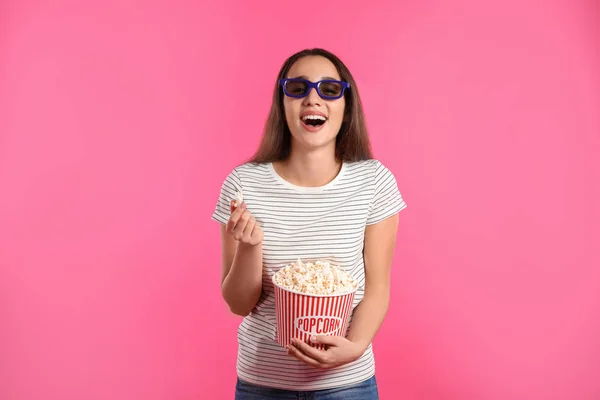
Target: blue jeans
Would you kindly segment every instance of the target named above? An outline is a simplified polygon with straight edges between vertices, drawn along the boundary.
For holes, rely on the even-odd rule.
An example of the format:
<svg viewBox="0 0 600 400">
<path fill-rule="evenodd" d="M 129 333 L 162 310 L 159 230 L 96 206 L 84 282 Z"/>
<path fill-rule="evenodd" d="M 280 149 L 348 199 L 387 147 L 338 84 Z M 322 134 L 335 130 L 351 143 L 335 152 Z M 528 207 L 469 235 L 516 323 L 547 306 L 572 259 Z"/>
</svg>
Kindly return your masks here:
<svg viewBox="0 0 600 400">
<path fill-rule="evenodd" d="M 376 378 L 374 377 L 354 385 L 345 386 L 337 388 L 312 391 L 293 391 L 257 386 L 243 381 L 238 378 L 236 386 L 235 396 L 235 400 L 261 400 L 266 399 L 295 400 L 379 400 Z"/>
</svg>

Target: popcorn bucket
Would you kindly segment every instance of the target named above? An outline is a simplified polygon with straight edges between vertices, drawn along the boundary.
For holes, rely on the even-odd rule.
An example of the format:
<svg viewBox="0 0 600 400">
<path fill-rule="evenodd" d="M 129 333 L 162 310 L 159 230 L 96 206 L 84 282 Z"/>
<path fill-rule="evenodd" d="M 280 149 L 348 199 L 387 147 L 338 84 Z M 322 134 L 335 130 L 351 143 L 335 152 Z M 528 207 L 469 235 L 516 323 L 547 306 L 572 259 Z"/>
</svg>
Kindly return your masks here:
<svg viewBox="0 0 600 400">
<path fill-rule="evenodd" d="M 293 338 L 299 339 L 318 349 L 324 349 L 324 344 L 310 344 L 310 336 L 315 335 L 345 336 L 356 290 L 338 295 L 322 295 L 304 294 L 283 288 L 273 281 L 275 292 L 275 296 L 277 331 L 277 342 L 284 347 L 289 344 Z"/>
</svg>

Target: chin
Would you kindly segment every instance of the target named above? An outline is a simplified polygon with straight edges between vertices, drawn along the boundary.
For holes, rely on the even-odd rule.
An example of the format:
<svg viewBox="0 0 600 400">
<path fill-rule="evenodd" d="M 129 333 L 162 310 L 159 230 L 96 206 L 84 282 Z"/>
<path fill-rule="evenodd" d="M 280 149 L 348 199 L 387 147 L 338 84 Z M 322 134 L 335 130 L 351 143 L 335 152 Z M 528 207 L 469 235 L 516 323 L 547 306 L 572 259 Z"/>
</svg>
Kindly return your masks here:
<svg viewBox="0 0 600 400">
<path fill-rule="evenodd" d="M 303 148 L 313 150 L 323 148 L 330 146 L 335 147 L 335 136 L 331 137 L 317 137 L 315 136 L 311 137 L 305 133 L 300 135 L 294 135 L 294 141 L 298 144 Z"/>
</svg>

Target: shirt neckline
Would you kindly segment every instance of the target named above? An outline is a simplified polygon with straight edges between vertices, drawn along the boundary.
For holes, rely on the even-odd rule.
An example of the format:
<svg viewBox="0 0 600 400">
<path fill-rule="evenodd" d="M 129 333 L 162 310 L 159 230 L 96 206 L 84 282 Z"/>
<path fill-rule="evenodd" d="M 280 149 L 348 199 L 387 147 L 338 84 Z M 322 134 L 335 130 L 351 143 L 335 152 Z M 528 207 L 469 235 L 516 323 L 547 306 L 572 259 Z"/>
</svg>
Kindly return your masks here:
<svg viewBox="0 0 600 400">
<path fill-rule="evenodd" d="M 273 178 L 284 186 L 295 191 L 303 193 L 318 193 L 330 188 L 336 184 L 344 174 L 346 170 L 346 163 L 343 161 L 340 170 L 333 180 L 326 184 L 321 186 L 300 186 L 293 184 L 282 177 L 278 174 L 274 167 L 271 161 L 268 165 L 269 170 Z"/>
</svg>

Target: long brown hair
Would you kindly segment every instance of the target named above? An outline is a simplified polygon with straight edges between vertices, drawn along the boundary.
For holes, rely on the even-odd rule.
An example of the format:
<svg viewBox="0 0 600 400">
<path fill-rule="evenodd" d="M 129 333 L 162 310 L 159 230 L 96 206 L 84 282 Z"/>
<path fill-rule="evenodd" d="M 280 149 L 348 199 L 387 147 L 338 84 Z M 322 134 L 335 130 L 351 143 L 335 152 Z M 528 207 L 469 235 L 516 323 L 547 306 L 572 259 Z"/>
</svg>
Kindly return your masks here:
<svg viewBox="0 0 600 400">
<path fill-rule="evenodd" d="M 261 163 L 285 160 L 289 157 L 291 149 L 291 134 L 285 116 L 283 101 L 283 91 L 279 83 L 281 79 L 285 78 L 293 64 L 302 57 L 311 56 L 321 56 L 330 60 L 336 68 L 342 81 L 350 82 L 350 88 L 346 90 L 344 95 L 346 103 L 344 119 L 336 139 L 336 145 L 335 156 L 338 161 L 358 161 L 372 158 L 371 148 L 365 121 L 362 105 L 355 80 L 349 70 L 339 58 L 330 52 L 320 48 L 303 50 L 289 57 L 283 64 L 277 77 L 273 94 L 271 107 L 264 128 L 262 140 L 256 152 L 249 162 Z"/>
</svg>

